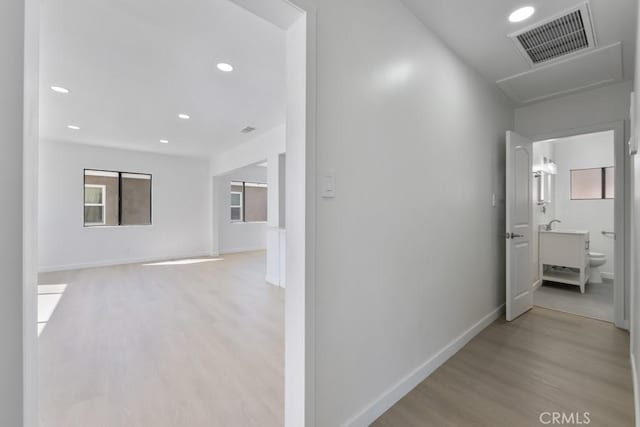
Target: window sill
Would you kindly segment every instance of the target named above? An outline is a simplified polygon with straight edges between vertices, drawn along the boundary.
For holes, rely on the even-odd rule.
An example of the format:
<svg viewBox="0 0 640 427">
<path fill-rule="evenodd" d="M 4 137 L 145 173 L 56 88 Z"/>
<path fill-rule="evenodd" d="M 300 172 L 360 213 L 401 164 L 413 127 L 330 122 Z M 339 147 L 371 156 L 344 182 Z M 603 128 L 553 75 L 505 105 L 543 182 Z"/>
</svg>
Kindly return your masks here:
<svg viewBox="0 0 640 427">
<path fill-rule="evenodd" d="M 81 227 L 84 229 L 111 229 L 132 228 L 154 227 L 154 224 L 150 224 L 146 225 L 108 225 L 86 226 Z"/>
</svg>

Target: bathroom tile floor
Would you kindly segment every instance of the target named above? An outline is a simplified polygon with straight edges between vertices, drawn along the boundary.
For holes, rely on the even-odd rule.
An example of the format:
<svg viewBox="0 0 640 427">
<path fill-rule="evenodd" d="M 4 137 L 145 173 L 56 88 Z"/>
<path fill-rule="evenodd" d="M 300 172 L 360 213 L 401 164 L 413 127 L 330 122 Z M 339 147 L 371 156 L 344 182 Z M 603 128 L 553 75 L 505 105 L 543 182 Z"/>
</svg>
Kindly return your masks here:
<svg viewBox="0 0 640 427">
<path fill-rule="evenodd" d="M 585 290 L 585 294 L 581 294 L 579 288 L 576 286 L 550 282 L 546 282 L 535 292 L 534 299 L 534 304 L 537 306 L 610 322 L 614 322 L 613 301 L 613 282 L 605 280 L 603 283 L 599 284 L 588 283 Z"/>
</svg>

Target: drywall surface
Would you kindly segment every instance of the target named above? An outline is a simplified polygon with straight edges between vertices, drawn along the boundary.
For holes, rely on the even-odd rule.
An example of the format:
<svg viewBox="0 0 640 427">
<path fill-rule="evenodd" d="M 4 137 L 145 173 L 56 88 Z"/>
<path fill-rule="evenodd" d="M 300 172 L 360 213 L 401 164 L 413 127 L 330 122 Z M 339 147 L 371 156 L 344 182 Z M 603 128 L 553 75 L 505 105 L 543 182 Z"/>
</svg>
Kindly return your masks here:
<svg viewBox="0 0 640 427">
<path fill-rule="evenodd" d="M 271 155 L 286 152 L 286 130 L 284 124 L 271 130 L 235 148 L 222 153 L 213 158 L 211 164 L 211 172 L 212 176 L 218 176 L 226 174 L 247 166 L 253 164 L 267 160 Z"/>
<path fill-rule="evenodd" d="M 630 296 L 631 302 L 630 319 L 631 359 L 633 370 L 634 395 L 635 403 L 636 425 L 640 424 L 640 155 L 636 154 L 630 161 L 632 170 L 630 186 L 631 198 L 630 202 L 631 216 L 631 230 L 630 279 L 631 289 Z M 636 50 L 635 77 L 635 104 L 633 121 L 635 129 L 634 138 L 638 139 L 637 129 L 640 129 L 640 100 L 637 96 L 640 92 L 640 27 L 638 27 Z M 638 13 L 637 21 L 640 22 L 640 7 Z"/>
<path fill-rule="evenodd" d="M 41 145 L 39 210 L 40 254 L 40 270 L 51 270 L 123 263 L 175 257 L 203 255 L 210 253 L 210 221 L 211 191 L 208 161 L 182 157 L 162 155 L 76 144 L 44 141 Z M 152 174 L 152 226 L 91 227 L 83 227 L 83 173 L 84 168 L 93 169 Z"/>
<path fill-rule="evenodd" d="M 515 131 L 521 134 L 532 138 L 555 132 L 591 126 L 598 124 L 624 120 L 628 120 L 629 114 L 630 93 L 633 86 L 633 82 L 622 82 L 616 84 L 545 101 L 522 107 L 515 110 Z"/>
<path fill-rule="evenodd" d="M 556 178 L 555 195 L 555 218 L 561 220 L 562 224 L 555 224 L 556 228 L 564 228 L 586 230 L 590 231 L 590 251 L 604 253 L 608 259 L 603 266 L 599 267 L 600 271 L 613 274 L 614 270 L 614 247 L 615 241 L 612 236 L 604 236 L 601 231 L 614 231 L 614 199 L 598 200 L 571 200 L 570 192 L 571 186 L 570 173 L 571 169 L 584 169 L 614 166 L 614 137 L 612 131 L 560 139 L 553 143 L 558 171 Z"/>
<path fill-rule="evenodd" d="M 237 170 L 229 174 L 216 178 L 216 188 L 220 202 L 218 206 L 217 218 L 219 222 L 218 230 L 219 234 L 219 253 L 231 253 L 258 250 L 265 250 L 267 246 L 267 222 L 231 222 L 230 209 L 230 187 L 232 181 L 239 181 L 267 184 L 267 168 L 259 166 L 249 166 Z"/>
<path fill-rule="evenodd" d="M 23 250 L 23 185 L 23 138 L 24 42 L 25 2 L 18 0 L 3 0 L 0 4 L 0 54 L 2 65 L 0 69 L 0 91 L 3 95 L 0 105 L 0 180 L 3 184 L 3 190 L 0 196 L 0 270 L 2 274 L 2 298 L 0 298 L 0 339 L 2 343 L 0 354 L 0 426 L 23 426 Z"/>
<path fill-rule="evenodd" d="M 396 392 L 417 378 L 417 373 L 437 354 L 504 303 L 504 213 L 505 131 L 513 127 L 513 110 L 502 94 L 463 62 L 398 1 L 392 0 L 318 1 L 318 69 L 317 160 L 319 189 L 324 175 L 335 175 L 335 198 L 318 198 L 315 305 L 316 426 L 367 425 L 398 397 Z M 294 233 L 287 215 L 287 236 Z M 491 206 L 494 192 L 498 203 Z M 288 264 L 287 287 L 291 284 Z M 287 250 L 296 252 L 288 241 Z"/>
</svg>

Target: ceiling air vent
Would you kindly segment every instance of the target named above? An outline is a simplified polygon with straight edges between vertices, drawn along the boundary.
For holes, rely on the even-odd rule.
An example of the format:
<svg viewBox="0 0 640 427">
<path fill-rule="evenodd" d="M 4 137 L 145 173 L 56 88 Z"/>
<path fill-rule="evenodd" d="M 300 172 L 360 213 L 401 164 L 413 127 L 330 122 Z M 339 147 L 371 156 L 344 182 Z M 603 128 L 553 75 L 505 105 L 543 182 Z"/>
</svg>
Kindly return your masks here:
<svg viewBox="0 0 640 427">
<path fill-rule="evenodd" d="M 246 134 L 250 133 L 256 130 L 256 128 L 249 126 L 248 126 L 241 130 L 241 133 Z"/>
<path fill-rule="evenodd" d="M 526 28 L 509 36 L 531 66 L 535 66 L 559 59 L 572 54 L 596 48 L 596 40 L 591 18 L 589 4 L 586 2 L 559 15 Z"/>
</svg>

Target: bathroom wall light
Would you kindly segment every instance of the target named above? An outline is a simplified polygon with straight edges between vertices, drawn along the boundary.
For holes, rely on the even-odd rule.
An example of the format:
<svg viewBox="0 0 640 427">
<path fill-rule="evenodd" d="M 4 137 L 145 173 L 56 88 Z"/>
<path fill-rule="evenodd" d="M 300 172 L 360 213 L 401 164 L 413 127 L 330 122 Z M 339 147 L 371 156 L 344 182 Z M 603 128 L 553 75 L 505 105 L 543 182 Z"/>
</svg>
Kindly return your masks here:
<svg viewBox="0 0 640 427">
<path fill-rule="evenodd" d="M 169 142 L 168 140 L 164 139 L 160 139 L 159 142 L 163 144 L 168 144 Z"/>
<path fill-rule="evenodd" d="M 190 116 L 187 114 L 182 113 L 178 114 L 178 116 L 180 119 L 186 120 L 190 119 Z"/>
<path fill-rule="evenodd" d="M 76 125 L 67 125 L 67 128 L 73 130 L 80 130 L 80 127 Z"/>
</svg>

